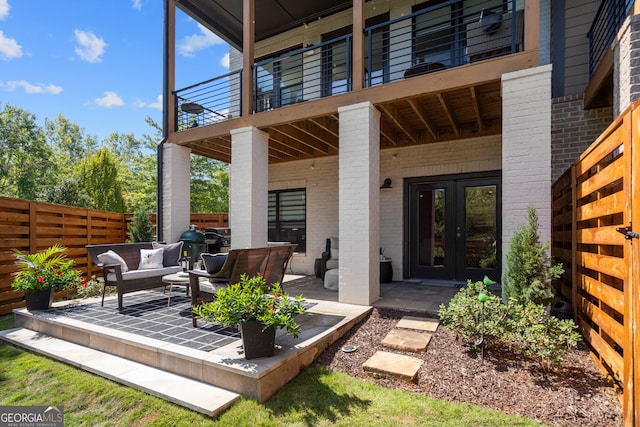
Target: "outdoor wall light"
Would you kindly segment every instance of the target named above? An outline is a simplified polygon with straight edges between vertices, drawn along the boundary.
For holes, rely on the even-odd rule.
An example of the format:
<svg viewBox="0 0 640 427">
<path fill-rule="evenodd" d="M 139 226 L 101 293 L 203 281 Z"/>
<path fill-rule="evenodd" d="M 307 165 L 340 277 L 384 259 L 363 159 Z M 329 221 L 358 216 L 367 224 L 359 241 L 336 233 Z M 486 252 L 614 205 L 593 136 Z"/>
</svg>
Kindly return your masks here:
<svg viewBox="0 0 640 427">
<path fill-rule="evenodd" d="M 390 178 L 386 178 L 383 183 L 380 189 L 388 189 L 392 188 L 392 181 Z"/>
</svg>

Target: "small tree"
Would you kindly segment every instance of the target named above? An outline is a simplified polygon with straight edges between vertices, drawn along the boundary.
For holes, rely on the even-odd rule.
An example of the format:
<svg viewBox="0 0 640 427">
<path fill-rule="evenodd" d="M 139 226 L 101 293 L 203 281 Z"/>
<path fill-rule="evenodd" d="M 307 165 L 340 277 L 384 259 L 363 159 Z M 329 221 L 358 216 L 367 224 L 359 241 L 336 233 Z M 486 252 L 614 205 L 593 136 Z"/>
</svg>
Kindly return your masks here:
<svg viewBox="0 0 640 427">
<path fill-rule="evenodd" d="M 131 242 L 148 242 L 153 240 L 153 227 L 150 218 L 150 212 L 146 209 L 142 208 L 135 211 L 133 215 L 132 221 L 128 226 L 129 233 Z"/>
<path fill-rule="evenodd" d="M 551 281 L 558 278 L 565 272 L 562 264 L 553 265 L 548 254 L 550 243 L 541 244 L 538 230 L 539 222 L 535 208 L 530 205 L 528 209 L 528 224 L 519 226 L 514 233 L 506 257 L 506 266 L 502 282 L 503 294 L 506 299 L 522 305 L 529 303 L 546 305 L 554 298 L 554 292 Z"/>
</svg>

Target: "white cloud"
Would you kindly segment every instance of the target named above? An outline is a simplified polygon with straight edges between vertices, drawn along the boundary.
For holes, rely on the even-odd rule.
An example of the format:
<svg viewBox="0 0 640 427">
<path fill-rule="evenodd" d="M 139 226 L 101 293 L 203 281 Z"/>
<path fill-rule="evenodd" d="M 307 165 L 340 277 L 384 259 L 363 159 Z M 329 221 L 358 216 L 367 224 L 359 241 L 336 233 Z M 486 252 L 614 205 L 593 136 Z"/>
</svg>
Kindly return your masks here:
<svg viewBox="0 0 640 427">
<path fill-rule="evenodd" d="M 76 29 L 74 32 L 77 45 L 74 52 L 82 59 L 91 63 L 98 63 L 102 61 L 101 57 L 104 53 L 107 43 L 101 38 L 90 32 Z"/>
<path fill-rule="evenodd" d="M 25 93 L 30 94 L 50 94 L 57 95 L 62 91 L 62 87 L 51 84 L 47 85 L 40 83 L 36 84 L 32 84 L 24 80 L 13 80 L 15 81 L 0 82 L 0 87 L 2 87 L 9 91 L 13 91 L 19 88 L 23 89 Z"/>
<path fill-rule="evenodd" d="M 124 102 L 121 97 L 114 92 L 110 91 L 104 92 L 104 96 L 100 98 L 96 98 L 93 103 L 101 107 L 108 108 L 124 106 Z"/>
<path fill-rule="evenodd" d="M 22 46 L 18 44 L 16 40 L 5 36 L 2 30 L 0 30 L 0 58 L 7 60 L 19 58 L 23 55 L 22 50 Z"/>
<path fill-rule="evenodd" d="M 135 100 L 133 104 L 134 108 L 139 109 L 145 108 L 149 108 L 158 110 L 162 111 L 162 95 L 158 95 L 155 102 L 149 102 L 138 99 Z"/>
<path fill-rule="evenodd" d="M 134 9 L 141 10 L 142 6 L 142 0 L 132 0 L 132 6 Z M 3 0 L 0 0 L 1 1 Z"/>
<path fill-rule="evenodd" d="M 8 16 L 10 7 L 9 8 L 8 0 L 0 0 L 0 20 L 2 20 Z"/>
<path fill-rule="evenodd" d="M 227 69 L 229 69 L 230 65 L 230 55 L 228 51 L 221 59 L 220 62 L 221 65 Z"/>
<path fill-rule="evenodd" d="M 193 57 L 195 52 L 209 48 L 211 46 L 225 43 L 222 39 L 210 31 L 200 24 L 198 24 L 199 34 L 190 35 L 185 37 L 178 47 L 178 50 L 180 54 L 186 57 Z"/>
</svg>

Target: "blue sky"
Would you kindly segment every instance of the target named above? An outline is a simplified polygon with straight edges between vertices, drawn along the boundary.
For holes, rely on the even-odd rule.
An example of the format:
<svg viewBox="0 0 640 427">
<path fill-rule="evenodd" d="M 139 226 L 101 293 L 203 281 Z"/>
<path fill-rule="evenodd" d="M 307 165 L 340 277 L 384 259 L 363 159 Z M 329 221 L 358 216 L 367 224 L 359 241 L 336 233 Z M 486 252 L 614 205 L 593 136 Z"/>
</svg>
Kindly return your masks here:
<svg viewBox="0 0 640 427">
<path fill-rule="evenodd" d="M 148 116 L 161 125 L 163 0 L 0 0 L 0 103 L 13 105 L 34 114 L 40 126 L 46 118 L 52 120 L 61 114 L 84 129 L 86 135 L 92 135 L 101 140 L 113 132 L 132 133 L 139 138 L 144 134 L 155 135 L 155 131 L 144 122 Z M 228 69 L 228 47 L 223 41 L 178 10 L 176 14 L 176 88 L 181 88 L 226 73 Z"/>
</svg>

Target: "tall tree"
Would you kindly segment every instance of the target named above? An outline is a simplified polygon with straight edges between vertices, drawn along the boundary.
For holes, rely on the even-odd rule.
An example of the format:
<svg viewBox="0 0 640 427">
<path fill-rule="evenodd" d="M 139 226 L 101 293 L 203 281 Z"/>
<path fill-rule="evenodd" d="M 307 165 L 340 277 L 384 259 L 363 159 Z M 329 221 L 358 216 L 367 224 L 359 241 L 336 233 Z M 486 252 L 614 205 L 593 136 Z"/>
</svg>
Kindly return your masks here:
<svg viewBox="0 0 640 427">
<path fill-rule="evenodd" d="M 191 211 L 201 213 L 224 212 L 228 212 L 229 184 L 229 178 L 228 165 L 222 162 L 204 157 L 191 155 Z"/>
<path fill-rule="evenodd" d="M 21 109 L 7 104 L 0 112 L 0 194 L 5 196 L 22 198 L 34 200 L 40 192 L 54 181 L 51 158 L 52 152 L 45 139 L 41 128 L 37 126 L 35 116 Z"/>
<path fill-rule="evenodd" d="M 119 212 L 125 212 L 126 208 L 125 201 L 122 192 L 122 183 L 119 177 L 119 168 L 116 156 L 108 147 L 102 147 L 94 154 L 88 157 L 78 164 L 77 172 L 81 179 L 82 185 L 84 190 L 89 197 L 91 202 L 91 208 Z"/>
</svg>

